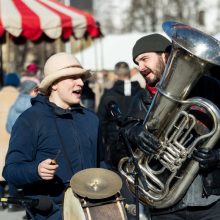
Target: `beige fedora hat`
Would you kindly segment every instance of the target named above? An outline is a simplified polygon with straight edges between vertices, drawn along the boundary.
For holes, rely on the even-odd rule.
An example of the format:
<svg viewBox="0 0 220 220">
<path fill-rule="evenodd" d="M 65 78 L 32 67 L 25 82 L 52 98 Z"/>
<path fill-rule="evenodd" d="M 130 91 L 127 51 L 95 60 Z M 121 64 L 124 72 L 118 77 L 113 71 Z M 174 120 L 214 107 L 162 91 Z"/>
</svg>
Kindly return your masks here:
<svg viewBox="0 0 220 220">
<path fill-rule="evenodd" d="M 88 79 L 91 75 L 91 74 L 90 70 L 83 69 L 83 68 L 79 62 L 74 55 L 68 53 L 62 52 L 61 53 L 57 53 L 51 56 L 46 62 L 44 68 L 44 77 L 39 86 L 39 90 L 42 92 L 46 92 L 47 90 L 53 83 L 54 82 L 60 78 L 65 77 L 78 75 L 82 75 L 84 80 Z"/>
</svg>

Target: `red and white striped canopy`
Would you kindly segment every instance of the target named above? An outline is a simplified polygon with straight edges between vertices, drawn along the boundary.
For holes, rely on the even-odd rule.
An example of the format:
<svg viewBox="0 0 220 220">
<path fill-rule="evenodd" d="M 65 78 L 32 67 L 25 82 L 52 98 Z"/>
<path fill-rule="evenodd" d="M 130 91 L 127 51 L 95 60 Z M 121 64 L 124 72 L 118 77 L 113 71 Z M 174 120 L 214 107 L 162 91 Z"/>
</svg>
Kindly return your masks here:
<svg viewBox="0 0 220 220">
<path fill-rule="evenodd" d="M 6 31 L 15 37 L 24 37 L 30 40 L 37 40 L 43 33 L 47 36 L 52 39 L 56 39 L 60 37 L 67 39 L 73 34 L 76 38 L 83 38 L 87 34 L 93 38 L 100 36 L 100 30 L 93 16 L 85 12 L 72 7 L 67 6 L 55 0 L 0 0 L 0 38 L 4 33 Z"/>
</svg>

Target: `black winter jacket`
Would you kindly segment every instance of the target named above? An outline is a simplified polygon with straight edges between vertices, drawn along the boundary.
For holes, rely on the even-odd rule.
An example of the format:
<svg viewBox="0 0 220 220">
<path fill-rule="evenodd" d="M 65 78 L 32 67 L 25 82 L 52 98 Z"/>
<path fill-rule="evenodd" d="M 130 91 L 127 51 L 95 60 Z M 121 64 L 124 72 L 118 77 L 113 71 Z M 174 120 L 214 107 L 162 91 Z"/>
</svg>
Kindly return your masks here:
<svg viewBox="0 0 220 220">
<path fill-rule="evenodd" d="M 212 102 L 220 109 L 220 100 L 219 96 L 220 86 L 220 81 L 213 77 L 206 75 L 200 79 L 192 90 L 189 95 L 189 98 L 194 97 L 200 97 L 205 98 L 211 101 Z M 219 165 L 215 168 L 211 170 L 205 171 L 200 172 L 200 176 L 201 174 L 203 178 L 204 193 L 204 196 L 215 195 L 220 195 L 220 163 L 219 161 Z M 163 210 L 164 209 L 155 209 L 154 211 L 157 213 L 166 212 L 170 212 L 180 208 L 181 206 L 181 200 L 180 202 L 173 206 Z M 144 103 L 146 101 L 141 97 L 140 97 L 135 101 L 139 102 Z M 215 149 L 219 148 L 220 150 L 220 141 L 218 141 L 218 142 L 214 147 Z M 140 103 L 137 105 L 136 103 L 136 106 L 140 106 L 142 105 Z M 142 114 L 146 116 L 146 112 Z M 141 111 L 143 111 L 143 108 L 140 108 Z"/>
<path fill-rule="evenodd" d="M 220 81 L 217 79 L 213 77 L 205 75 L 198 82 L 195 87 L 190 94 L 190 97 L 200 97 L 205 98 L 211 101 L 212 102 L 220 109 L 220 100 L 219 96 L 220 86 Z M 203 175 L 204 193 L 205 196 L 212 195 L 220 195 L 220 166 L 218 166 L 217 167 L 213 169 L 206 172 L 202 172 L 201 175 Z M 220 141 L 218 141 L 218 142 L 214 147 L 214 149 L 220 149 Z M 220 165 L 220 161 L 219 164 Z"/>
<path fill-rule="evenodd" d="M 140 118 L 139 114 L 143 112 L 139 108 L 146 108 L 141 101 L 139 107 L 134 104 L 136 101 L 136 97 L 145 97 L 148 92 L 144 89 L 142 89 L 137 81 L 131 82 L 131 95 L 127 97 L 124 93 L 124 81 L 118 79 L 115 83 L 111 89 L 105 91 L 100 101 L 99 107 L 97 113 L 100 119 L 102 127 L 102 132 L 104 141 L 105 151 L 105 155 L 106 159 L 109 163 L 113 165 L 113 169 L 117 167 L 117 164 L 121 157 L 125 156 L 127 154 L 125 148 L 120 145 L 122 144 L 118 142 L 119 134 L 118 136 L 119 131 L 119 127 L 117 119 L 112 118 L 110 114 L 110 110 L 108 104 L 113 101 L 117 104 L 122 114 L 122 118 L 126 118 L 127 115 L 132 116 L 130 115 Z M 146 96 L 149 98 L 148 102 L 151 103 L 151 97 Z"/>
</svg>

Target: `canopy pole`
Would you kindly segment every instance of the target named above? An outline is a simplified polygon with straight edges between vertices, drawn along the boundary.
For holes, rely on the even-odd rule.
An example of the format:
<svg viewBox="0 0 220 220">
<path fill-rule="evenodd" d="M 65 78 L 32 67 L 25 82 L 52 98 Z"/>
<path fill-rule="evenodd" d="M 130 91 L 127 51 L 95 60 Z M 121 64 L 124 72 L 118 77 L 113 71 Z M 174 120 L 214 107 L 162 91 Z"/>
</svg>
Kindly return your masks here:
<svg viewBox="0 0 220 220">
<path fill-rule="evenodd" d="M 2 49 L 2 43 L 0 46 L 0 90 L 2 88 L 4 84 L 4 80 L 2 79 L 4 79 L 3 64 L 3 56 L 2 58 L 3 54 Z"/>
<path fill-rule="evenodd" d="M 65 52 L 70 53 L 72 52 L 71 47 L 71 36 L 67 42 L 65 42 Z M 64 0 L 64 4 L 68 6 L 70 6 L 70 0 Z"/>
<path fill-rule="evenodd" d="M 84 39 L 80 39 L 80 48 L 81 62 L 82 66 L 84 66 L 84 55 L 83 57 L 84 49 L 84 41 L 83 43 Z"/>
<path fill-rule="evenodd" d="M 6 57 L 5 64 L 6 62 L 5 70 L 7 74 L 9 71 L 10 57 L 10 43 L 9 34 L 10 33 L 6 32 Z"/>
<path fill-rule="evenodd" d="M 100 54 L 101 60 L 101 68 L 103 71 L 104 67 L 104 57 L 103 44 L 102 37 L 100 37 L 100 52 L 101 56 Z"/>
<path fill-rule="evenodd" d="M 65 43 L 65 52 L 67 53 L 71 53 L 72 52 L 71 47 L 71 39 L 69 38 L 70 39 L 66 42 Z"/>
<path fill-rule="evenodd" d="M 97 47 L 95 39 L 93 43 L 94 45 L 94 52 L 95 56 L 94 54 L 95 64 L 95 69 L 97 72 L 98 68 L 98 58 Z"/>
</svg>

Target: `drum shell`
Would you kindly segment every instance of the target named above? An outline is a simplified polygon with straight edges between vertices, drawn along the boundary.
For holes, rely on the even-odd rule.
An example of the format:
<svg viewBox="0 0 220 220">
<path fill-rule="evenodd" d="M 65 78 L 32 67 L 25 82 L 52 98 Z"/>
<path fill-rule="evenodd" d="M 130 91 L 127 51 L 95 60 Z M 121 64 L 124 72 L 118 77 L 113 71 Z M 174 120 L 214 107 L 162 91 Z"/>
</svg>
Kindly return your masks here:
<svg viewBox="0 0 220 220">
<path fill-rule="evenodd" d="M 63 207 L 63 219 L 66 220 L 127 220 L 126 212 L 124 206 L 123 202 L 120 197 L 120 193 L 112 197 L 104 199 L 88 200 L 90 199 L 83 198 L 83 199 L 77 196 L 73 193 L 71 188 L 68 188 L 65 193 Z"/>
</svg>

